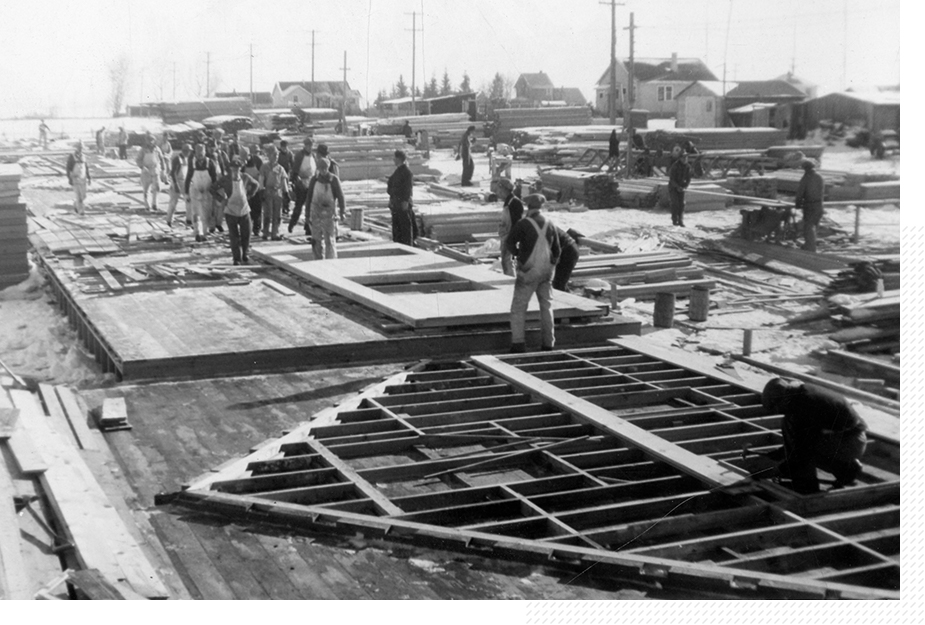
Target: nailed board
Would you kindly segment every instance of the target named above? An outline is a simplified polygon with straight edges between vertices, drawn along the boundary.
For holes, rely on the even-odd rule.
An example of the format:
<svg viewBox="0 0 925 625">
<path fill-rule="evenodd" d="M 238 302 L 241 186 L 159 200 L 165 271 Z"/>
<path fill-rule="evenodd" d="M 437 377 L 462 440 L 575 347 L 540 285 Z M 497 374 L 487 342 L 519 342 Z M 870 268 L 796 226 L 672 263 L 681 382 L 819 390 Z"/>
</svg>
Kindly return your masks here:
<svg viewBox="0 0 925 625">
<path fill-rule="evenodd" d="M 310 246 L 279 246 L 254 250 L 253 256 L 282 267 L 293 273 L 415 328 L 442 327 L 509 322 L 514 279 L 479 266 L 463 264 L 435 253 L 393 243 L 360 243 L 338 247 L 339 258 L 320 261 L 310 260 Z M 553 296 L 553 310 L 555 318 L 599 317 L 606 314 L 606 306 L 579 296 L 556 291 Z M 535 297 L 531 299 L 527 319 L 538 319 L 540 311 Z"/>
</svg>

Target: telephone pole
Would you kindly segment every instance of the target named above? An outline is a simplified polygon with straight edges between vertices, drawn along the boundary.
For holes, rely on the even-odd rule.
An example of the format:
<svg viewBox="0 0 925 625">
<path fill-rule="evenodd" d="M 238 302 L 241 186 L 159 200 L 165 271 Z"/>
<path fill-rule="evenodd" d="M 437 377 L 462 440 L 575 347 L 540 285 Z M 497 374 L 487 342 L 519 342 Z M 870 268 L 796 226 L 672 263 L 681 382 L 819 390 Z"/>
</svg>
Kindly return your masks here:
<svg viewBox="0 0 925 625">
<path fill-rule="evenodd" d="M 173 100 L 176 101 L 176 62 L 173 62 Z"/>
<path fill-rule="evenodd" d="M 412 114 L 417 114 L 416 103 L 416 97 L 415 93 L 416 85 L 416 33 L 424 31 L 422 29 L 418 29 L 416 23 L 417 12 L 412 12 L 413 21 L 413 25 L 411 30 L 412 34 L 412 83 L 411 87 L 412 107 Z"/>
<path fill-rule="evenodd" d="M 205 86 L 206 96 L 208 99 L 210 90 L 210 52 L 206 52 L 207 59 L 206 60 L 206 82 Z"/>
<path fill-rule="evenodd" d="M 311 81 L 310 85 L 311 105 L 312 109 L 316 107 L 314 97 L 314 91 L 315 75 L 314 71 L 315 63 L 315 30 L 312 30 L 312 42 L 311 47 L 312 51 L 311 70 Z M 346 67 L 346 61 L 345 64 Z"/>
<path fill-rule="evenodd" d="M 616 24 L 616 6 L 625 6 L 625 3 L 618 3 L 614 0 L 612 0 L 608 3 L 601 2 L 600 4 L 610 4 L 611 10 L 611 48 L 610 71 L 609 108 L 610 125 L 616 125 L 617 86 L 616 88 L 616 35 L 617 31 Z"/>
<path fill-rule="evenodd" d="M 346 133 L 346 119 L 347 97 L 348 96 L 347 89 L 347 70 L 349 69 L 347 66 L 347 52 L 345 49 L 344 54 L 344 60 L 342 69 L 343 71 L 343 77 L 342 90 L 343 94 L 341 119 L 342 127 L 342 132 Z"/>
<path fill-rule="evenodd" d="M 251 42 L 250 47 L 249 56 L 250 76 L 249 87 L 251 104 L 254 105 L 255 101 L 253 87 L 253 57 L 254 59 L 253 50 L 253 45 Z"/>
<path fill-rule="evenodd" d="M 632 176 L 633 152 L 633 142 L 634 130 L 632 116 L 632 111 L 635 105 L 634 64 L 634 47 L 635 39 L 634 35 L 636 27 L 634 23 L 634 13 L 631 11 L 629 26 L 625 29 L 629 31 L 629 56 L 628 79 L 628 88 L 629 110 L 625 113 L 624 124 L 627 129 L 627 177 Z"/>
</svg>

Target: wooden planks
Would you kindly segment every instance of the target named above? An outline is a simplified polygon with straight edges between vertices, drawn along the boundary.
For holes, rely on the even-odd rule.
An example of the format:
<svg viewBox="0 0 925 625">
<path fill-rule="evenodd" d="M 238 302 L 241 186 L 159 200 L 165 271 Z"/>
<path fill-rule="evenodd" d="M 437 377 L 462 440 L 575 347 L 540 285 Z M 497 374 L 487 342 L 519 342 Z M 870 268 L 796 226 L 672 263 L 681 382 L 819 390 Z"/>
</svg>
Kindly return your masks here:
<svg viewBox="0 0 925 625">
<path fill-rule="evenodd" d="M 48 469 L 41 477 L 43 487 L 69 539 L 75 547 L 78 559 L 84 568 L 96 568 L 108 579 L 114 581 L 127 581 L 136 592 L 151 598 L 167 597 L 166 589 L 139 546 L 128 532 L 124 524 L 75 448 L 67 444 L 51 427 L 33 396 L 25 391 L 10 391 L 13 402 L 20 410 L 24 425 L 40 446 L 42 455 L 48 463 Z"/>
<path fill-rule="evenodd" d="M 26 572 L 26 568 L 21 549 L 20 524 L 14 506 L 14 497 L 18 494 L 0 455 L 0 599 L 31 599 L 29 577 Z M 0 395 L 6 394 L 4 390 L 0 387 Z"/>
</svg>

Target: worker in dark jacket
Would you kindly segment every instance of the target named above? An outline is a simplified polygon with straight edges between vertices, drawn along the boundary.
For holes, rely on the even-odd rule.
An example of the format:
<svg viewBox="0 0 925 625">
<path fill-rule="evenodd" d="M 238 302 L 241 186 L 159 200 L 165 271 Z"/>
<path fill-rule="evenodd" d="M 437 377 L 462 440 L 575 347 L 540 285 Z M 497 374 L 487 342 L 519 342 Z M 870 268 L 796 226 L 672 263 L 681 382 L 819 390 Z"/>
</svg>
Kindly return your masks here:
<svg viewBox="0 0 925 625">
<path fill-rule="evenodd" d="M 503 203 L 499 228 L 499 236 L 501 251 L 501 263 L 503 274 L 510 276 L 514 276 L 513 256 L 507 245 L 508 238 L 515 224 L 523 217 L 524 207 L 520 199 L 514 195 L 514 186 L 510 178 L 502 178 L 497 182 L 498 194 Z"/>
<path fill-rule="evenodd" d="M 824 182 L 821 176 L 815 169 L 814 163 L 808 159 L 802 163 L 804 174 L 799 183 L 796 195 L 795 207 L 802 210 L 803 218 L 804 244 L 802 249 L 816 253 L 816 229 L 821 220 L 823 213 Z"/>
<path fill-rule="evenodd" d="M 339 177 L 340 170 L 339 169 L 339 163 L 329 156 L 329 147 L 325 144 L 322 143 L 317 146 L 316 152 L 318 161 L 323 158 L 329 160 L 329 172 L 333 175 Z"/>
<path fill-rule="evenodd" d="M 293 152 L 289 150 L 288 141 L 282 140 L 279 144 L 279 152 L 277 158 L 278 163 L 282 166 L 288 176 L 290 175 L 294 157 Z M 288 190 L 283 198 L 282 211 L 282 216 L 288 216 L 290 212 L 289 206 L 291 199 Z"/>
<path fill-rule="evenodd" d="M 305 136 L 303 143 L 303 148 L 295 154 L 290 165 L 289 173 L 291 186 L 294 190 L 295 203 L 289 220 L 288 231 L 291 233 L 298 222 L 305 204 L 308 186 L 317 171 L 317 159 L 313 151 L 314 141 L 311 136 Z M 307 235 L 311 235 L 310 219 L 306 213 L 305 226 Z"/>
<path fill-rule="evenodd" d="M 407 163 L 406 153 L 402 150 L 395 150 L 394 155 L 394 162 L 396 169 L 388 179 L 387 188 L 392 224 L 392 238 L 394 242 L 412 246 L 414 238 L 413 227 L 414 215 L 412 203 L 413 187 L 413 175 Z"/>
<path fill-rule="evenodd" d="M 866 448 L 867 425 L 844 397 L 816 386 L 785 378 L 775 378 L 767 383 L 762 394 L 762 405 L 771 413 L 783 414 L 782 433 L 785 445 L 777 452 L 782 459 L 780 466 L 781 476 L 791 478 L 793 489 L 803 494 L 818 492 L 819 486 L 817 467 L 832 474 L 836 479 L 835 488 L 854 483 L 862 468 L 860 459 Z"/>
<path fill-rule="evenodd" d="M 688 162 L 687 154 L 677 144 L 672 151 L 673 160 L 668 171 L 669 183 L 668 188 L 672 221 L 673 225 L 684 227 L 683 215 L 685 206 L 685 189 L 689 186 L 691 179 L 691 168 Z"/>
<path fill-rule="evenodd" d="M 552 282 L 553 289 L 562 291 L 569 292 L 568 282 L 572 273 L 579 259 L 580 255 L 577 239 L 581 237 L 580 233 L 572 229 L 563 230 L 557 226 L 555 228 L 561 250 L 561 254 L 556 265 L 555 271 Z"/>
<path fill-rule="evenodd" d="M 471 150 L 474 139 L 473 135 L 476 129 L 475 125 L 470 125 L 464 133 L 461 138 L 457 153 L 456 160 L 461 160 L 463 166 L 461 180 L 461 186 L 472 186 L 472 178 L 474 171 L 474 161 L 472 157 Z"/>
<path fill-rule="evenodd" d="M 262 214 L 263 192 L 259 188 L 247 198 L 250 212 L 253 236 L 259 236 L 262 223 Z M 258 145 L 251 145 L 249 148 L 249 155 L 244 162 L 243 171 L 251 178 L 256 180 L 263 165 L 263 160 L 260 156 L 260 149 Z"/>
<path fill-rule="evenodd" d="M 506 244 L 508 249 L 517 258 L 517 269 L 511 311 L 512 353 L 526 352 L 525 335 L 525 322 L 527 309 L 531 298 L 536 293 L 540 310 L 542 350 L 551 350 L 555 344 L 551 284 L 554 268 L 562 252 L 554 225 L 542 215 L 541 210 L 546 198 L 539 194 L 531 194 L 523 198 L 527 208 L 527 214 L 514 225 Z"/>
</svg>

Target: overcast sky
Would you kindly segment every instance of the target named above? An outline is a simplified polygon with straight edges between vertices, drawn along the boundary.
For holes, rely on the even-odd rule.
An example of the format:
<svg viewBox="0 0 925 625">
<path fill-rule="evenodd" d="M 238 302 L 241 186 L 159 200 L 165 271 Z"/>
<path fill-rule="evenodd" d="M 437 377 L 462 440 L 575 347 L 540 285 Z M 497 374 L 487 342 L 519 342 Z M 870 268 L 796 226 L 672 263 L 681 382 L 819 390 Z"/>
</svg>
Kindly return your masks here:
<svg viewBox="0 0 925 625">
<path fill-rule="evenodd" d="M 109 84 L 106 67 L 123 53 L 128 56 L 132 69 L 127 102 L 174 98 L 190 98 L 205 80 L 207 52 L 211 53 L 210 69 L 221 91 L 249 90 L 249 44 L 254 46 L 253 75 L 255 91 L 269 91 L 276 81 L 311 78 L 311 31 L 315 28 L 315 80 L 340 80 L 346 49 L 349 84 L 373 100 L 379 89 L 389 89 L 401 74 L 410 86 L 412 69 L 412 12 L 417 11 L 417 84 L 447 70 L 455 87 L 467 71 L 475 88 L 488 84 L 496 71 L 514 80 L 522 72 L 545 71 L 557 86 L 577 87 L 591 99 L 595 82 L 608 66 L 610 42 L 610 8 L 595 0 L 339 0 L 291 2 L 284 0 L 95 0 L 35 2 L 0 0 L 0 21 L 5 32 L 0 60 L 0 118 L 56 109 L 59 116 L 105 115 Z M 637 57 L 689 56 L 702 58 L 721 80 L 725 66 L 728 81 L 771 79 L 795 67 L 796 74 L 818 84 L 822 92 L 900 83 L 900 0 L 627 0 L 617 8 L 618 56 L 629 55 L 628 16 L 635 12 Z"/>
</svg>

